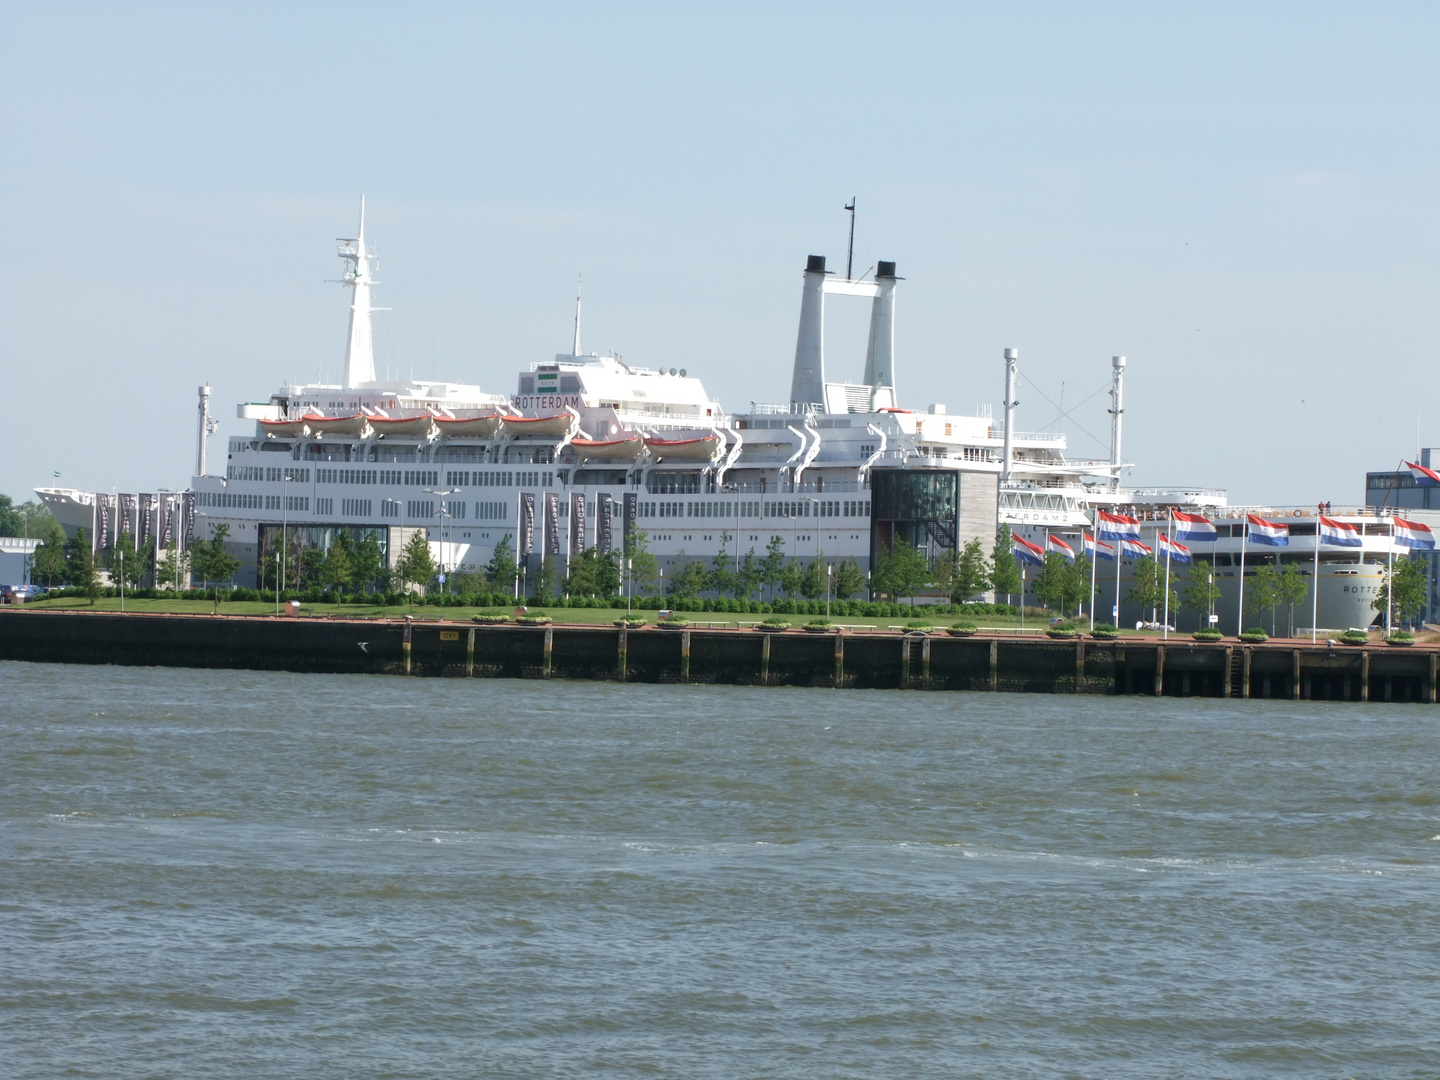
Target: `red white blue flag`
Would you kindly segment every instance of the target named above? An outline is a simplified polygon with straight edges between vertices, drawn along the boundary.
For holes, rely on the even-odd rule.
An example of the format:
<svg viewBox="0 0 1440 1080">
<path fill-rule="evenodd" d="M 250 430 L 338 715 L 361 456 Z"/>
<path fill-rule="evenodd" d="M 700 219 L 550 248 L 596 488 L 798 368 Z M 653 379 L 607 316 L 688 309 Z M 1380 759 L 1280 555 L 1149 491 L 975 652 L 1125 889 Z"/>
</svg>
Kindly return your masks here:
<svg viewBox="0 0 1440 1080">
<path fill-rule="evenodd" d="M 1164 532 L 1157 535 L 1158 548 L 1162 554 L 1166 554 L 1171 561 L 1183 563 L 1189 563 L 1193 560 L 1190 550 L 1187 546 L 1170 539 Z"/>
<path fill-rule="evenodd" d="M 1097 510 L 1097 533 L 1102 540 L 1132 540 L 1139 541 L 1141 522 L 1136 518 L 1126 515 L 1109 513 L 1103 510 Z"/>
<path fill-rule="evenodd" d="M 1083 549 L 1085 554 L 1093 559 L 1103 559 L 1109 561 L 1114 561 L 1115 555 L 1113 545 L 1098 541 L 1088 533 L 1083 533 Z"/>
<path fill-rule="evenodd" d="M 1433 531 L 1429 526 L 1397 517 L 1392 518 L 1393 541 L 1400 546 L 1418 549 L 1434 549 L 1436 545 Z"/>
<path fill-rule="evenodd" d="M 1328 546 L 1361 547 L 1363 542 L 1360 531 L 1355 525 L 1336 521 L 1322 515 L 1319 519 L 1319 527 L 1320 543 Z"/>
<path fill-rule="evenodd" d="M 1136 558 L 1154 555 L 1152 549 L 1148 546 L 1137 540 L 1124 540 L 1122 543 L 1122 554 L 1131 556 Z"/>
<path fill-rule="evenodd" d="M 1411 470 L 1416 487 L 1433 487 L 1440 486 L 1440 474 L 1422 465 L 1406 462 L 1407 467 Z"/>
<path fill-rule="evenodd" d="M 1215 542 L 1218 538 L 1217 528 L 1204 515 L 1190 514 L 1173 510 L 1172 515 L 1174 523 L 1174 539 L 1192 542 Z"/>
<path fill-rule="evenodd" d="M 1068 561 L 1073 563 L 1075 559 L 1075 553 L 1072 547 L 1061 538 L 1047 532 L 1045 548 L 1047 552 L 1054 552 L 1060 555 Z"/>
<path fill-rule="evenodd" d="M 1043 548 L 1017 535 L 1012 535 L 1012 552 L 1015 558 L 1021 562 L 1037 566 L 1044 566 L 1045 552 Z"/>
<path fill-rule="evenodd" d="M 1269 521 L 1252 514 L 1247 514 L 1248 530 L 1248 539 L 1252 543 L 1270 546 L 1289 546 L 1289 525 Z"/>
</svg>

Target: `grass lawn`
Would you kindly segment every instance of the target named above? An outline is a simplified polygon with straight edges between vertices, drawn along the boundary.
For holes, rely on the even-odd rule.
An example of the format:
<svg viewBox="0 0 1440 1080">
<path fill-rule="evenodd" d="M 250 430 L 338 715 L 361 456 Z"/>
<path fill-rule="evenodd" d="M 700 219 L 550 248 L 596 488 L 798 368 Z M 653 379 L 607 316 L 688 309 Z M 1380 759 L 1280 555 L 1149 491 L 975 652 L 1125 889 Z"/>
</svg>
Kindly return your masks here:
<svg viewBox="0 0 1440 1080">
<path fill-rule="evenodd" d="M 371 604 L 301 604 L 301 617 L 380 618 L 402 619 L 409 613 L 418 621 L 468 621 L 477 613 L 511 613 L 514 608 L 434 607 L 417 605 L 412 608 Z M 215 606 L 212 601 L 169 599 L 125 599 L 126 612 L 211 614 Z M 889 627 L 921 621 L 942 629 L 959 620 L 960 616 L 927 614 L 925 607 L 917 607 L 913 616 L 866 618 L 834 615 L 832 621 L 847 625 Z M 593 608 L 545 608 L 531 607 L 532 614 L 543 611 L 559 623 L 608 625 L 624 614 L 623 609 Z M 767 615 L 755 613 L 687 612 L 681 614 L 691 622 L 735 623 L 741 621 L 752 623 L 768 618 L 781 618 L 799 627 L 817 616 L 804 615 Z M 41 610 L 120 611 L 119 598 L 99 598 L 93 605 L 84 598 L 69 597 L 34 602 L 24 606 Z M 221 602 L 221 615 L 254 616 L 275 615 L 274 602 Z M 1020 627 L 1019 616 L 984 615 L 973 620 L 985 627 Z M 1026 628 L 1044 627 L 1049 618 L 1026 616 Z M 635 612 L 653 624 L 657 618 L 654 611 Z"/>
</svg>

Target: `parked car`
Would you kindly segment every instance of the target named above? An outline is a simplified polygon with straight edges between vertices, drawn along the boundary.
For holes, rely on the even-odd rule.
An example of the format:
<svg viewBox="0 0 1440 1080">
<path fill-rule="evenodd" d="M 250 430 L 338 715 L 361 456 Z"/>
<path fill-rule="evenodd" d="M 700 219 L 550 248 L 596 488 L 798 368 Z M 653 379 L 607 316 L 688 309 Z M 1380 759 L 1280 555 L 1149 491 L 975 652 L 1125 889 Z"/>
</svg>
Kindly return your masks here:
<svg viewBox="0 0 1440 1080">
<path fill-rule="evenodd" d="M 44 595 L 47 591 L 44 587 L 37 585 L 9 585 L 0 587 L 0 598 L 6 603 L 22 603 L 36 599 Z"/>
</svg>

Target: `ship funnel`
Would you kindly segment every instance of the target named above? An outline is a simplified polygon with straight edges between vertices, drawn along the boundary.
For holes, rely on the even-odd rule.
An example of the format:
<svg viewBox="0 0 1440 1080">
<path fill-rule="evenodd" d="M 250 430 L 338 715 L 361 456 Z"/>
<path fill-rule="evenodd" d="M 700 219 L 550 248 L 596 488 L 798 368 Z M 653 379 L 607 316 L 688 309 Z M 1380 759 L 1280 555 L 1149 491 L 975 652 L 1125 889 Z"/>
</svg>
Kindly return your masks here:
<svg viewBox="0 0 1440 1080">
<path fill-rule="evenodd" d="M 889 261 L 881 261 L 877 263 L 876 276 L 877 293 L 873 301 L 864 379 L 865 384 L 870 388 L 870 409 L 876 409 L 883 387 L 891 391 L 888 397 L 892 405 L 894 400 L 894 310 L 896 281 L 896 263 Z"/>
<path fill-rule="evenodd" d="M 804 276 L 802 302 L 792 380 L 790 399 L 792 405 L 822 404 L 824 400 L 824 367 L 823 344 L 825 257 L 811 254 L 808 258 Z"/>
</svg>

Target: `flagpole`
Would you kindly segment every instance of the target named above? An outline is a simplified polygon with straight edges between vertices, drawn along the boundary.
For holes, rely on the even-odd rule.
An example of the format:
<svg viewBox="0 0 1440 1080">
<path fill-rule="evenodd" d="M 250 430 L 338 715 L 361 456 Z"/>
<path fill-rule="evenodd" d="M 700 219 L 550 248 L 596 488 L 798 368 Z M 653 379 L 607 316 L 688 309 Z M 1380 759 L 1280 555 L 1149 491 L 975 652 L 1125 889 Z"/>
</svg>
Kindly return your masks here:
<svg viewBox="0 0 1440 1080">
<path fill-rule="evenodd" d="M 1096 595 L 1096 576 L 1099 554 L 1098 549 L 1099 543 L 1098 516 L 1092 514 L 1092 539 L 1095 549 L 1092 555 L 1092 574 L 1090 595 L 1088 599 L 1090 611 L 1090 631 L 1094 632 L 1094 611 Z"/>
<path fill-rule="evenodd" d="M 1021 579 L 1020 610 L 1020 625 L 1022 632 L 1024 628 L 1024 604 L 1025 582 L 1025 562 L 1020 559 Z"/>
<path fill-rule="evenodd" d="M 1317 519 L 1316 538 L 1314 556 L 1314 564 L 1312 575 L 1312 645 L 1317 641 L 1318 613 L 1318 559 L 1320 551 L 1321 522 L 1317 511 Z"/>
<path fill-rule="evenodd" d="M 1115 600 L 1113 614 L 1118 629 L 1119 623 L 1119 597 L 1121 566 L 1121 559 L 1124 547 L 1124 540 L 1118 537 L 1113 541 L 1114 545 L 1115 560 L 1117 565 Z"/>
<path fill-rule="evenodd" d="M 1173 541 L 1173 513 L 1167 508 L 1167 520 L 1168 530 L 1166 548 L 1166 569 L 1164 607 L 1164 624 L 1162 634 L 1162 640 L 1168 640 L 1168 615 L 1171 551 L 1171 545 Z"/>
<path fill-rule="evenodd" d="M 1237 623 L 1237 637 L 1243 633 L 1243 622 L 1244 582 L 1246 547 L 1248 542 L 1248 515 L 1244 515 L 1241 526 L 1242 531 L 1241 536 L 1242 541 L 1241 550 Z"/>
<path fill-rule="evenodd" d="M 1393 633 L 1392 622 L 1394 582 L 1394 516 L 1393 511 L 1390 516 L 1391 531 L 1390 536 L 1387 587 L 1386 632 L 1387 638 Z"/>
</svg>

